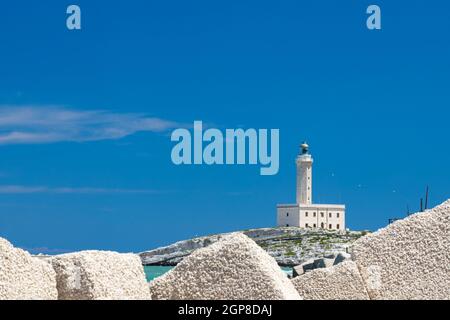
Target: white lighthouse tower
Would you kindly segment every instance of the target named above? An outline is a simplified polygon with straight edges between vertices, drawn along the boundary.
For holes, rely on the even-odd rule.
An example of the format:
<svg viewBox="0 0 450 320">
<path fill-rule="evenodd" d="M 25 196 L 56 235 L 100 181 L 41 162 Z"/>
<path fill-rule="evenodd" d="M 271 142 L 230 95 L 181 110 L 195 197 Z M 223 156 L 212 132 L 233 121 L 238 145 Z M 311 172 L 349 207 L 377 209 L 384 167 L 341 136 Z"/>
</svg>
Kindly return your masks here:
<svg viewBox="0 0 450 320">
<path fill-rule="evenodd" d="M 281 204 L 277 205 L 277 225 L 280 227 L 292 227 L 313 228 L 333 230 L 345 230 L 345 205 L 335 204 L 314 204 L 312 198 L 312 169 L 313 159 L 309 151 L 309 145 L 305 142 L 300 145 L 300 153 L 296 159 L 296 204 Z"/>
<path fill-rule="evenodd" d="M 301 153 L 297 157 L 296 161 L 297 171 L 296 198 L 296 204 L 312 204 L 312 167 L 313 161 L 312 157 L 309 153 L 309 146 L 305 141 L 301 146 Z"/>
</svg>

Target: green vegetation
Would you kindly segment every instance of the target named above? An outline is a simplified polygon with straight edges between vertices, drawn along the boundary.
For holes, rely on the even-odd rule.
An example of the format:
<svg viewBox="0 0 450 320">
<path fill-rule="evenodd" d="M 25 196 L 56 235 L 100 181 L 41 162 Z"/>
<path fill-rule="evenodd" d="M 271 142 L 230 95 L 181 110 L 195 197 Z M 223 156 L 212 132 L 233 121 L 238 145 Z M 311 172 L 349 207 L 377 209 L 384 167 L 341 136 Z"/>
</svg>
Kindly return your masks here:
<svg viewBox="0 0 450 320">
<path fill-rule="evenodd" d="M 295 253 L 295 252 L 290 249 L 290 250 L 285 253 L 285 256 L 290 257 L 297 255 Z"/>
<path fill-rule="evenodd" d="M 299 228 L 276 228 L 276 230 L 272 229 L 262 230 L 259 234 L 257 230 L 250 230 L 254 239 L 259 245 L 276 259 L 280 263 L 290 263 L 294 264 L 306 259 L 313 257 L 319 257 L 323 255 L 345 250 L 350 244 L 362 236 L 368 233 L 367 231 L 359 232 L 348 232 L 344 233 L 324 230 L 307 230 Z"/>
</svg>

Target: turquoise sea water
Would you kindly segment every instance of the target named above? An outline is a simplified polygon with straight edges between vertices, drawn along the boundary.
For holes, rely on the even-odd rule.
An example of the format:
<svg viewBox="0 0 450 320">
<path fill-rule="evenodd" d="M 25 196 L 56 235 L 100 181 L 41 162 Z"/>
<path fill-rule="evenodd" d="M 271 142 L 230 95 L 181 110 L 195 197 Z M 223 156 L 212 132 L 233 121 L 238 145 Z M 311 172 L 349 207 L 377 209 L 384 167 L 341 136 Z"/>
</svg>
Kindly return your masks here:
<svg viewBox="0 0 450 320">
<path fill-rule="evenodd" d="M 293 273 L 293 271 L 292 267 L 281 267 L 282 271 L 283 271 L 288 275 L 292 277 Z"/>
<path fill-rule="evenodd" d="M 147 281 L 150 281 L 162 275 L 167 272 L 173 268 L 172 266 L 144 266 L 144 270 L 146 275 Z M 288 267 L 281 267 L 282 270 L 287 274 L 292 276 L 292 268 Z"/>
<path fill-rule="evenodd" d="M 173 268 L 172 266 L 144 266 L 144 271 L 148 282 L 162 275 L 167 272 Z"/>
</svg>

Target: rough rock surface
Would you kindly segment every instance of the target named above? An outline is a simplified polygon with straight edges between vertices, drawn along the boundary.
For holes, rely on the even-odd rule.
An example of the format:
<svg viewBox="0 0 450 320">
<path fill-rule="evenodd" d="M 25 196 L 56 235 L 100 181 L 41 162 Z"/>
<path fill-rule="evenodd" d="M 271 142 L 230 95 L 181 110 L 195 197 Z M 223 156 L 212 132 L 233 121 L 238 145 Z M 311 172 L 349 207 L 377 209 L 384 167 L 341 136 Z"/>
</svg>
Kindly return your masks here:
<svg viewBox="0 0 450 320">
<path fill-rule="evenodd" d="M 0 238 L 0 300 L 57 300 L 56 280 L 54 271 L 51 265 L 44 261 L 34 258 L 26 251 L 13 247 L 7 240 Z"/>
<path fill-rule="evenodd" d="M 343 232 L 327 230 L 296 228 L 294 227 L 284 227 L 280 228 L 270 228 L 254 229 L 242 231 L 242 233 L 252 239 L 259 245 L 282 266 L 295 266 L 310 258 L 314 259 L 343 252 L 357 239 L 368 232 L 362 231 L 355 231 Z M 228 234 L 220 234 L 180 241 L 171 245 L 140 253 L 143 265 L 167 265 L 172 266 L 176 265 L 195 250 L 209 245 L 218 241 Z"/>
<path fill-rule="evenodd" d="M 56 272 L 57 278 L 58 299 L 63 300 L 137 300 L 150 299 L 150 295 L 140 258 L 134 254 L 121 254 L 116 252 L 100 251 L 84 251 L 73 253 L 60 255 L 53 258 L 51 262 Z"/>
<path fill-rule="evenodd" d="M 329 268 L 324 268 L 313 270 L 293 279 L 292 282 L 299 293 L 305 300 L 368 300 L 369 298 L 362 279 L 355 263 L 350 260 Z"/>
<path fill-rule="evenodd" d="M 412 215 L 405 219 L 397 221 L 386 227 L 355 242 L 353 247 L 352 258 L 356 262 L 367 287 L 371 299 L 450 299 L 450 200 L 432 210 Z"/>
<path fill-rule="evenodd" d="M 270 256 L 253 241 L 241 233 L 236 233 L 225 236 L 219 241 L 205 248 L 199 249 L 186 258 L 173 269 L 150 283 L 152 298 L 157 299 L 195 299 L 199 300 L 214 299 L 237 299 L 250 300 L 267 299 L 271 300 L 280 299 L 300 299 L 299 295 L 290 281 L 281 270 L 274 259 Z"/>
</svg>

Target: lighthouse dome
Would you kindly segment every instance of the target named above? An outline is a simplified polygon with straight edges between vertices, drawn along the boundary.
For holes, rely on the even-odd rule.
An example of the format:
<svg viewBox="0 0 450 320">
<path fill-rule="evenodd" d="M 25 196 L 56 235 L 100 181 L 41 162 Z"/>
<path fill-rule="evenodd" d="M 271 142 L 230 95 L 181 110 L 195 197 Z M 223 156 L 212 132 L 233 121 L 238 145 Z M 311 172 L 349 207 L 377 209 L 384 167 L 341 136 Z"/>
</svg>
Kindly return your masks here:
<svg viewBox="0 0 450 320">
<path fill-rule="evenodd" d="M 305 142 L 304 142 L 300 145 L 301 149 L 301 153 L 303 154 L 307 154 L 309 150 L 309 145 Z"/>
</svg>

